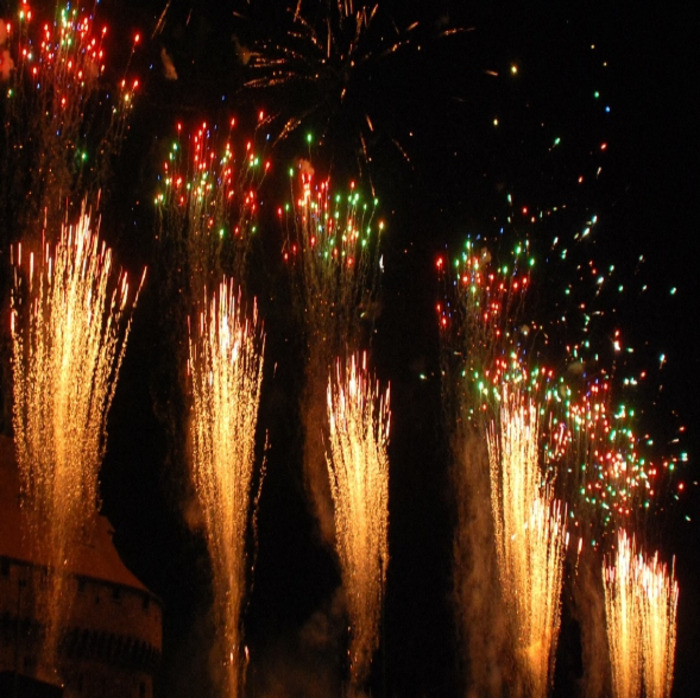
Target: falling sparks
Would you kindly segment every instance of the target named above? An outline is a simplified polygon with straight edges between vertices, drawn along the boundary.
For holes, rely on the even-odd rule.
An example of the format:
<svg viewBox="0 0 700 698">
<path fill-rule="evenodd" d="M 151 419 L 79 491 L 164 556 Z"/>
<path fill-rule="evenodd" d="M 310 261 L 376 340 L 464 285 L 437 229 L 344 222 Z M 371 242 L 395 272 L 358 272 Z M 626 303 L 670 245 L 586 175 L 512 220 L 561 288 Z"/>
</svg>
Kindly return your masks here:
<svg viewBox="0 0 700 698">
<path fill-rule="evenodd" d="M 631 698 L 640 695 L 644 685 L 644 695 L 656 698 L 666 698 L 671 695 L 675 654 L 676 632 L 676 617 L 679 591 L 672 568 L 670 574 L 666 566 L 660 562 L 657 553 L 650 559 L 637 549 L 634 538 L 630 538 L 624 529 L 619 529 L 616 552 L 613 559 L 607 559 L 603 569 L 603 579 L 605 590 L 606 626 L 612 672 L 613 691 L 616 698 Z"/>
<path fill-rule="evenodd" d="M 328 383 L 327 402 L 329 425 L 327 464 L 333 502 L 336 534 L 335 543 L 339 558 L 350 624 L 350 662 L 351 682 L 355 688 L 361 687 L 369 674 L 373 654 L 378 646 L 378 637 L 388 562 L 388 490 L 389 468 L 387 449 L 390 422 L 389 391 L 381 392 L 368 371 L 366 354 L 353 356 L 346 367 L 339 359 L 334 375 Z"/>
<path fill-rule="evenodd" d="M 85 212 L 75 225 L 63 225 L 57 245 L 44 244 L 38 254 L 27 251 L 20 243 L 13 252 L 15 279 L 12 300 L 12 323 L 14 396 L 13 419 L 23 501 L 30 539 L 37 548 L 38 559 L 47 561 L 51 583 L 42 610 L 47 626 L 45 660 L 53 663 L 61 625 L 70 603 L 62 569 L 73 556 L 98 508 L 98 475 L 106 444 L 106 423 L 128 337 L 132 312 L 138 295 L 130 286 L 126 274 L 113 271 L 112 251 L 100 242 L 97 227 Z"/>
<path fill-rule="evenodd" d="M 172 245 L 175 258 L 170 264 L 182 270 L 181 284 L 186 285 L 195 303 L 199 302 L 204 286 L 210 286 L 225 272 L 233 276 L 237 283 L 243 284 L 247 259 L 255 232 L 258 206 L 258 189 L 270 165 L 256 150 L 253 140 L 242 142 L 234 140 L 236 122 L 232 118 L 227 128 L 202 123 L 191 133 L 182 134 L 183 124 L 177 124 L 178 138 L 173 141 L 162 167 L 159 188 L 155 201 L 159 217 L 159 237 Z"/>
<path fill-rule="evenodd" d="M 343 354 L 346 346 L 357 347 L 360 343 L 363 328 L 372 323 L 376 309 L 378 280 L 380 275 L 379 237 L 384 227 L 383 221 L 373 222 L 378 200 L 365 201 L 353 184 L 346 195 L 331 192 L 329 180 L 315 183 L 313 171 L 308 163 L 302 163 L 295 205 L 289 205 L 277 212 L 288 225 L 284 259 L 292 266 L 295 280 L 295 300 L 298 315 L 303 318 L 308 341 L 325 348 L 324 373 L 328 370 L 334 357 Z"/>
<path fill-rule="evenodd" d="M 211 559 L 216 611 L 226 665 L 225 695 L 233 697 L 243 695 L 244 675 L 241 617 L 241 606 L 246 592 L 246 535 L 253 506 L 251 492 L 255 467 L 255 439 L 262 378 L 264 339 L 254 304 L 251 318 L 246 317 L 233 282 L 224 280 L 190 329 L 188 370 L 193 398 L 190 425 L 192 478 L 203 515 L 207 543 Z"/>
<path fill-rule="evenodd" d="M 27 3 L 22 2 L 17 23 L 11 25 L 9 47 L 15 69 L 10 76 L 6 93 L 8 119 L 5 127 L 12 141 L 12 147 L 7 155 L 19 170 L 26 167 L 26 197 L 34 209 L 25 213 L 30 219 L 48 206 L 52 211 L 61 200 L 76 208 L 87 196 L 91 205 L 97 205 L 100 190 L 105 184 L 114 156 L 119 150 L 125 136 L 139 83 L 138 79 L 123 77 L 114 84 L 108 84 L 105 43 L 108 30 L 106 24 L 98 28 L 94 12 L 69 5 L 58 5 L 52 21 L 40 21 Z"/>
<path fill-rule="evenodd" d="M 493 423 L 488 434 L 492 508 L 498 561 L 505 602 L 515 625 L 518 648 L 517 657 L 524 670 L 524 682 L 533 696 L 546 695 L 553 678 L 554 660 L 560 620 L 560 601 L 564 556 L 567 542 L 563 506 L 550 495 L 550 488 L 543 480 L 539 460 L 539 425 L 536 407 L 533 402 L 516 393 L 505 393 L 500 409 L 499 428 Z"/>
<path fill-rule="evenodd" d="M 293 202 L 277 210 L 286 234 L 283 258 L 289 269 L 292 282 L 292 304 L 303 342 L 305 383 L 301 399 L 301 412 L 304 435 L 304 475 L 323 537 L 330 542 L 333 536 L 333 516 L 320 425 L 327 426 L 326 389 L 333 362 L 339 357 L 345 357 L 371 344 L 375 322 L 380 310 L 378 287 L 381 273 L 380 240 L 383 224 L 374 220 L 378 200 L 365 201 L 353 182 L 345 194 L 331 192 L 329 180 L 316 182 L 311 162 L 301 160 L 298 173 L 291 169 Z"/>
</svg>

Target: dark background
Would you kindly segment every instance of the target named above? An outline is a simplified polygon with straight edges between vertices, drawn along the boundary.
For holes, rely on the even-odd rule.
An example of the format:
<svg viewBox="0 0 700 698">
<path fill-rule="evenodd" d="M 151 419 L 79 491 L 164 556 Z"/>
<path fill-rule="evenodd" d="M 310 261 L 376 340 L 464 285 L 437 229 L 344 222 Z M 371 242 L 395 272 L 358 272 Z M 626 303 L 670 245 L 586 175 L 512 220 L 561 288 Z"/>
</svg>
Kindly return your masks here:
<svg viewBox="0 0 700 698">
<path fill-rule="evenodd" d="M 111 55 L 123 57 L 131 31 L 139 29 L 145 38 L 132 66 L 143 84 L 124 151 L 116 166 L 103 227 L 122 263 L 136 274 L 143 264 L 158 268 L 152 200 L 159 164 L 178 118 L 189 124 L 220 119 L 231 113 L 252 124 L 257 110 L 297 114 L 328 97 L 299 130 L 269 152 L 273 170 L 261 188 L 261 236 L 249 282 L 259 299 L 269 338 L 260 422 L 268 434 L 267 473 L 261 496 L 253 587 L 245 610 L 245 634 L 252 653 L 248 684 L 260 695 L 273 694 L 274 679 L 291 688 L 283 695 L 323 695 L 342 673 L 340 629 L 333 596 L 340 578 L 332 552 L 322 543 L 308 505 L 302 478 L 298 396 L 301 385 L 300 350 L 279 255 L 281 237 L 269 213 L 288 196 L 287 167 L 309 153 L 318 171 L 330 170 L 338 188 L 358 173 L 357 138 L 369 112 L 376 130 L 370 137 L 371 163 L 360 157 L 364 187 L 375 186 L 385 221 L 383 301 L 371 352 L 380 378 L 392 384 L 390 563 L 381 645 L 372 677 L 373 695 L 448 696 L 464 694 L 451 596 L 451 565 L 455 510 L 449 478 L 450 455 L 440 401 L 438 338 L 434 305 L 440 294 L 434 267 L 437 254 L 460 244 L 467 234 L 529 236 L 544 259 L 533 311 L 554 316 L 566 283 L 586 284 L 547 256 L 554 235 L 569 241 L 597 214 L 591 243 L 572 245 L 572 255 L 617 267 L 615 278 L 629 289 L 623 295 L 599 298 L 607 313 L 594 338 L 606 352 L 613 327 L 620 327 L 638 365 L 650 366 L 650 377 L 632 399 L 662 454 L 681 423 L 688 426 L 681 445 L 691 459 L 676 476 L 688 486 L 678 502 L 667 491 L 651 536 L 666 560 L 675 554 L 680 596 L 675 695 L 693 696 L 698 637 L 698 493 L 695 487 L 700 359 L 695 349 L 698 302 L 698 63 L 694 46 L 699 18 L 691 3 L 650 7 L 637 3 L 499 2 L 383 3 L 367 45 L 376 54 L 349 77 L 347 100 L 339 104 L 337 74 L 292 90 L 245 89 L 247 74 L 235 47 L 266 39 L 285 43 L 286 11 L 275 2 L 171 2 L 160 32 L 151 37 L 165 4 L 108 1 L 98 9 L 113 24 Z M 151 280 L 142 294 L 110 418 L 108 450 L 102 473 L 103 509 L 116 527 L 115 542 L 128 566 L 164 601 L 164 653 L 157 689 L 160 696 L 213 695 L 208 653 L 214 634 L 206 547 L 192 524 L 191 492 L 173 415 L 181 413 L 171 333 L 164 336 L 161 319 L 168 314 Z M 393 22 L 401 29 L 418 19 L 410 44 L 393 56 L 380 55 Z M 163 79 L 160 51 L 165 48 L 179 73 L 177 82 Z M 559 676 L 554 693 L 569 695 L 571 677 Z M 304 139 L 307 129 L 319 135 L 310 151 Z M 653 370 L 662 351 L 668 358 L 663 371 Z M 439 36 L 448 27 L 464 29 L 452 36 Z M 530 214 L 543 211 L 543 220 L 530 223 Z"/>
</svg>

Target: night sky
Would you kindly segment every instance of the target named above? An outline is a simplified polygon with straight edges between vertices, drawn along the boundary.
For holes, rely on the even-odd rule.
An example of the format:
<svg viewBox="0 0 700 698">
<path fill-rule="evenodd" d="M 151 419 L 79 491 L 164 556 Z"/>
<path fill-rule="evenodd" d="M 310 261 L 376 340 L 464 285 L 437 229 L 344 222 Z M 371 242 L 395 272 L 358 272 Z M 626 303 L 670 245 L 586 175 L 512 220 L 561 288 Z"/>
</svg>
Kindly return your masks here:
<svg viewBox="0 0 700 698">
<path fill-rule="evenodd" d="M 606 311 L 592 338 L 607 358 L 614 327 L 635 350 L 630 370 L 648 367 L 648 379 L 630 396 L 659 453 L 680 450 L 671 442 L 679 425 L 687 426 L 679 449 L 689 453 L 646 532 L 667 561 L 675 554 L 680 596 L 675 695 L 694 696 L 700 620 L 698 565 L 700 503 L 697 480 L 700 358 L 694 348 L 700 293 L 696 265 L 700 249 L 695 211 L 698 192 L 698 63 L 695 48 L 700 16 L 690 5 L 643 7 L 642 3 L 380 2 L 365 48 L 369 60 L 346 74 L 323 68 L 318 79 L 281 86 L 246 87 L 251 75 L 242 58 L 244 48 L 289 43 L 287 4 L 270 0 L 145 2 L 102 1 L 98 14 L 109 22 L 114 65 L 125 59 L 134 30 L 144 36 L 129 71 L 142 81 L 125 144 L 106 188 L 102 228 L 119 261 L 134 274 L 149 265 L 110 417 L 108 448 L 101 475 L 103 508 L 115 527 L 115 542 L 128 567 L 164 601 L 164 646 L 157 696 L 215 695 L 207 662 L 214 635 L 206 544 L 198 531 L 179 424 L 184 408 L 173 341 L 186 347 L 186 328 L 162 330 L 177 319 L 155 286 L 166 270 L 155 235 L 154 195 L 160 165 L 179 119 L 190 128 L 202 121 L 221 123 L 236 114 L 242 129 L 254 124 L 259 110 L 278 117 L 257 131 L 272 167 L 260 189 L 260 236 L 252 255 L 248 287 L 257 295 L 267 334 L 266 365 L 259 421 L 260 443 L 268 432 L 267 470 L 260 499 L 253 585 L 244 612 L 245 637 L 252 652 L 248 680 L 252 695 L 332 695 L 342 674 L 342 619 L 337 607 L 338 568 L 333 552 L 321 539 L 304 491 L 299 401 L 303 378 L 298 330 L 292 322 L 287 274 L 281 259 L 281 233 L 273 212 L 289 197 L 288 168 L 306 157 L 340 189 L 353 177 L 365 191 L 375 189 L 384 221 L 382 299 L 372 342 L 372 361 L 381 380 L 391 383 L 390 561 L 381 643 L 372 674 L 373 696 L 464 696 L 464 653 L 458 644 L 451 590 L 455 507 L 448 430 L 441 407 L 436 258 L 457 249 L 467 234 L 487 239 L 528 237 L 542 262 L 531 313 L 549 319 L 560 311 L 564 286 L 574 282 L 577 297 L 593 297 L 594 284 L 566 277 L 578 258 L 617 268 L 611 286 L 625 285 L 625 293 L 602 293 L 594 300 Z M 577 674 L 576 632 L 565 622 L 554 694 L 571 695 Z M 578 328 L 569 325 L 550 343 L 551 361 L 565 361 L 562 347 Z M 559 264 L 551 247 L 555 236 L 569 243 L 573 262 Z M 280 124 L 292 116 L 302 116 L 300 127 L 274 145 Z M 162 53 L 167 52 L 179 79 L 165 80 Z M 594 215 L 598 218 L 588 240 L 574 241 Z M 403 35 L 407 43 L 390 55 L 383 50 Z M 680 480 L 686 484 L 678 502 L 672 497 Z"/>
</svg>

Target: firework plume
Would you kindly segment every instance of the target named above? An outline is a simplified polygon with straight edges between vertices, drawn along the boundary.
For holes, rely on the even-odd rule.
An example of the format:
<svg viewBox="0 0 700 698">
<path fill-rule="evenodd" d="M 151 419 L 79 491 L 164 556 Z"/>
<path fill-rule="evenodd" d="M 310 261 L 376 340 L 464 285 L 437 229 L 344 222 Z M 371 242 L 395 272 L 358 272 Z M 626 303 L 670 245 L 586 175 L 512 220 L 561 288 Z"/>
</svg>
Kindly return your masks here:
<svg viewBox="0 0 700 698">
<path fill-rule="evenodd" d="M 350 623 L 350 645 L 349 649 L 351 682 L 354 687 L 361 687 L 369 674 L 373 654 L 377 647 L 388 560 L 388 490 L 389 468 L 387 452 L 390 418 L 388 389 L 382 394 L 366 366 L 366 353 L 359 357 L 354 355 L 348 364 L 338 361 L 334 375 L 329 382 L 327 392 L 329 431 L 327 461 L 334 511 L 336 548 L 340 561 L 343 584 Z"/>
<path fill-rule="evenodd" d="M 203 514 L 206 539 L 212 564 L 215 610 L 223 651 L 225 670 L 224 694 L 233 698 L 243 695 L 244 671 L 241 618 L 242 602 L 245 596 L 247 572 L 246 537 L 253 506 L 251 492 L 255 469 L 255 438 L 262 377 L 264 340 L 254 304 L 251 318 L 246 317 L 232 281 L 224 280 L 190 329 L 188 373 L 191 381 L 193 402 L 190 419 L 191 465 L 194 486 Z"/>
<path fill-rule="evenodd" d="M 46 244 L 35 254 L 20 245 L 14 251 L 15 279 L 12 301 L 14 403 L 13 420 L 27 533 L 36 549 L 37 558 L 47 564 L 49 572 L 48 592 L 42 600 L 41 617 L 47 626 L 44 661 L 52 665 L 69 604 L 64 574 L 98 510 L 98 474 L 106 444 L 107 415 L 114 393 L 138 293 L 131 288 L 126 274 L 114 271 L 111 251 L 99 240 L 98 227 L 85 212 L 75 225 L 63 225 L 57 245 Z"/>
</svg>

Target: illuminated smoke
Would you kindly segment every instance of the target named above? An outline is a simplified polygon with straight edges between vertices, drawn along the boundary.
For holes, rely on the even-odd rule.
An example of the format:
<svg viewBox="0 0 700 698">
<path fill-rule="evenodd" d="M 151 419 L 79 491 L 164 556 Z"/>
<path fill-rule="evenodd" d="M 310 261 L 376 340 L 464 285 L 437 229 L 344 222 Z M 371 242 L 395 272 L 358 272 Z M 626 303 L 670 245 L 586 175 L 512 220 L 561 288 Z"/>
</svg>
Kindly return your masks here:
<svg viewBox="0 0 700 698">
<path fill-rule="evenodd" d="M 337 362 L 334 378 L 329 381 L 327 392 L 329 431 L 327 463 L 334 509 L 336 549 L 338 553 L 350 624 L 350 645 L 349 649 L 351 684 L 359 689 L 369 674 L 373 654 L 377 647 L 388 560 L 388 489 L 389 467 L 387 452 L 390 420 L 389 403 L 389 388 L 382 394 L 366 367 L 366 353 L 360 358 L 353 356 L 348 365 Z"/>
<path fill-rule="evenodd" d="M 212 564 L 215 611 L 225 664 L 224 695 L 232 697 L 242 696 L 245 680 L 245 654 L 242 642 L 241 608 L 246 589 L 247 566 L 246 537 L 253 504 L 251 494 L 255 463 L 255 438 L 262 377 L 264 340 L 254 304 L 251 318 L 246 317 L 233 283 L 224 280 L 190 329 L 189 350 L 189 372 L 193 399 L 190 423 L 192 477 L 203 514 L 206 539 Z"/>
</svg>

